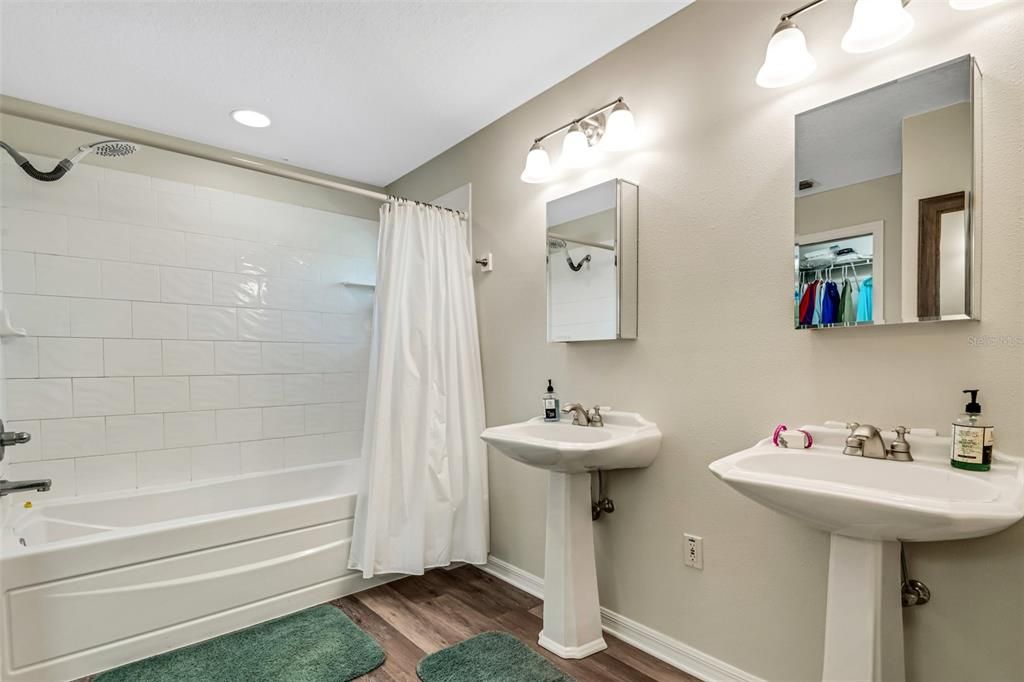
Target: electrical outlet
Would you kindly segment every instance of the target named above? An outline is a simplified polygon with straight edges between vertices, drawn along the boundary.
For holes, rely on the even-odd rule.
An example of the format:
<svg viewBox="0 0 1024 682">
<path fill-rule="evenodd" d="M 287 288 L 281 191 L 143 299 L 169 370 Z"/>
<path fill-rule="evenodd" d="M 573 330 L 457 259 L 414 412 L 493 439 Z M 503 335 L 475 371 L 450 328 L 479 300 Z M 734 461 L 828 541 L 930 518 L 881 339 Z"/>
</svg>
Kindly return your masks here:
<svg viewBox="0 0 1024 682">
<path fill-rule="evenodd" d="M 684 564 L 689 567 L 699 570 L 703 570 L 703 556 L 702 537 L 689 534 L 684 534 Z"/>
</svg>

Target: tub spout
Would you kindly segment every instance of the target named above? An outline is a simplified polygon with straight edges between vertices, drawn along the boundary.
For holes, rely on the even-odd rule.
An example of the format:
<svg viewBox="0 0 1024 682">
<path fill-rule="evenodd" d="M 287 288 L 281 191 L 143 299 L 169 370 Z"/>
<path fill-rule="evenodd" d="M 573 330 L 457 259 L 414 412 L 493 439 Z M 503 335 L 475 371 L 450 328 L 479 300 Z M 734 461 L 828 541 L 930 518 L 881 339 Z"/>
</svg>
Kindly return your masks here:
<svg viewBox="0 0 1024 682">
<path fill-rule="evenodd" d="M 30 491 L 43 492 L 48 492 L 51 487 L 52 479 L 32 479 L 34 480 L 16 481 L 0 480 L 0 497 L 13 493 Z"/>
</svg>

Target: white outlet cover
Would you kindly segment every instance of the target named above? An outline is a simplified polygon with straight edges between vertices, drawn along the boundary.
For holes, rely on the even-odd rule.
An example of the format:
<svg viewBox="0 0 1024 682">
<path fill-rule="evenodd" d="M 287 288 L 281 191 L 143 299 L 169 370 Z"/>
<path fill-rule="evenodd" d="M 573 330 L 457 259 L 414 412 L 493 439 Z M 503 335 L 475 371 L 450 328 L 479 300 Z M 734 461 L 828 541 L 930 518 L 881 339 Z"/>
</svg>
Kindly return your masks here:
<svg viewBox="0 0 1024 682">
<path fill-rule="evenodd" d="M 699 570 L 703 570 L 703 556 L 702 537 L 689 534 L 684 534 L 684 564 L 689 567 Z"/>
</svg>

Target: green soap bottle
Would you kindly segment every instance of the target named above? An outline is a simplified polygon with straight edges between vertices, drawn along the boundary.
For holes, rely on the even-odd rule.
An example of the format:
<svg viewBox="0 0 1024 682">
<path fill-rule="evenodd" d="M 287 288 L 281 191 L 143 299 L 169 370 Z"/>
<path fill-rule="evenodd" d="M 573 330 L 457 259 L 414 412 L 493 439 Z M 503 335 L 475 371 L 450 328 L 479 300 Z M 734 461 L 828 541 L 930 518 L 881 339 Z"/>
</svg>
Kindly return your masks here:
<svg viewBox="0 0 1024 682">
<path fill-rule="evenodd" d="M 994 444 L 994 428 L 983 420 L 981 404 L 977 400 L 978 389 L 970 389 L 962 391 L 972 396 L 964 411 L 953 423 L 951 457 L 951 465 L 956 468 L 975 471 L 990 471 Z"/>
</svg>

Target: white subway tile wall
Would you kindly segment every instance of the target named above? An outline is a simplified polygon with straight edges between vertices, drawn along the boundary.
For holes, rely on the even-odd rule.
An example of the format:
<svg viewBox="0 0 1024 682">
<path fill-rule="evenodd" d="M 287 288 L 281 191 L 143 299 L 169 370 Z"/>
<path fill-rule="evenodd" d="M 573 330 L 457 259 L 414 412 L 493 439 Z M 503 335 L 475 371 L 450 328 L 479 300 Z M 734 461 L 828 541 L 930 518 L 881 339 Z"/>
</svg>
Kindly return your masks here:
<svg viewBox="0 0 1024 682">
<path fill-rule="evenodd" d="M 377 232 L 375 221 L 143 176 L 80 166 L 57 184 L 35 183 L 6 159 L 2 163 L 3 204 L 0 210 L 3 302 L 15 326 L 27 329 L 28 337 L 3 340 L 7 426 L 32 433 L 32 443 L 8 450 L 8 477 L 52 477 L 54 495 L 88 494 L 251 473 L 359 456 L 369 354 L 372 292 L 338 284 L 374 272 Z"/>
</svg>

